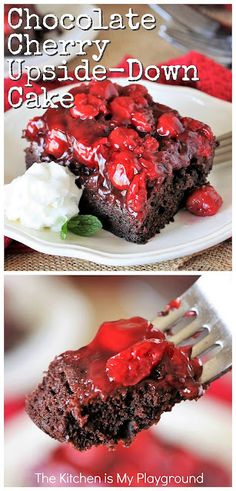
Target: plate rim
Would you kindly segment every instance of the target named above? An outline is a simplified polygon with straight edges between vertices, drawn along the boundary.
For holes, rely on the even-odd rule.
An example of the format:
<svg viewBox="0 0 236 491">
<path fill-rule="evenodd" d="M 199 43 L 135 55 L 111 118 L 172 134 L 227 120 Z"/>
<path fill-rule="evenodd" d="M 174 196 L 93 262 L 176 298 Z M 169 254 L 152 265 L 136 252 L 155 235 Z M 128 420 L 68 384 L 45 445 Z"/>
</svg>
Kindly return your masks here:
<svg viewBox="0 0 236 491">
<path fill-rule="evenodd" d="M 231 220 L 213 233 L 195 240 L 192 244 L 195 244 L 194 252 L 189 252 L 184 248 L 183 243 L 160 252 L 159 250 L 139 253 L 111 253 L 104 251 L 92 250 L 87 246 L 67 244 L 54 244 L 37 238 L 31 237 L 27 233 L 17 230 L 16 226 L 5 225 L 6 235 L 13 239 L 21 242 L 27 246 L 39 252 L 58 256 L 91 261 L 104 265 L 117 266 L 136 266 L 175 259 L 194 254 L 205 250 L 231 237 Z M 207 247 L 204 245 L 208 236 Z M 219 234 L 221 238 L 219 242 Z"/>
</svg>

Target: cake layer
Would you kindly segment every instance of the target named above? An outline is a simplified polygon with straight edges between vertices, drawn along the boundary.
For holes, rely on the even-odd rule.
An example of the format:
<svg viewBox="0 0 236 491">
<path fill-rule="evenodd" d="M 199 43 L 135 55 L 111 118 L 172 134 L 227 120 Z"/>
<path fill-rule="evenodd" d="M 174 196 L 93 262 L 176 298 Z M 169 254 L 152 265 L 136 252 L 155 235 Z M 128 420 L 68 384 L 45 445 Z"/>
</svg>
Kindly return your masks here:
<svg viewBox="0 0 236 491">
<path fill-rule="evenodd" d="M 34 392 L 26 399 L 26 410 L 33 421 L 45 432 L 57 440 L 71 442 L 76 448 L 83 450 L 94 445 L 105 444 L 113 446 L 121 440 L 128 445 L 138 432 L 158 422 L 163 412 L 171 410 L 174 404 L 186 399 L 198 399 L 203 393 L 202 387 L 199 381 L 202 369 L 199 361 L 195 359 L 191 360 L 191 351 L 189 347 L 179 348 L 167 340 L 164 334 L 140 317 L 130 319 L 103 323 L 96 336 L 89 345 L 78 350 L 65 352 L 52 362 L 42 382 Z"/>
<path fill-rule="evenodd" d="M 203 159 L 201 166 L 200 162 L 192 164 L 188 169 L 181 169 L 175 172 L 173 176 L 167 178 L 157 194 L 155 187 L 150 189 L 148 193 L 148 199 L 143 216 L 143 220 L 139 220 L 139 217 L 132 216 L 124 207 L 123 209 L 108 197 L 100 197 L 96 191 L 86 186 L 82 195 L 79 206 L 81 214 L 92 214 L 98 217 L 103 224 L 103 227 L 118 236 L 135 243 L 145 243 L 157 233 L 159 233 L 169 222 L 173 221 L 175 215 L 184 204 L 188 195 L 193 189 L 202 185 L 206 182 L 208 172 L 210 171 L 211 166 L 210 162 L 206 163 Z"/>
</svg>

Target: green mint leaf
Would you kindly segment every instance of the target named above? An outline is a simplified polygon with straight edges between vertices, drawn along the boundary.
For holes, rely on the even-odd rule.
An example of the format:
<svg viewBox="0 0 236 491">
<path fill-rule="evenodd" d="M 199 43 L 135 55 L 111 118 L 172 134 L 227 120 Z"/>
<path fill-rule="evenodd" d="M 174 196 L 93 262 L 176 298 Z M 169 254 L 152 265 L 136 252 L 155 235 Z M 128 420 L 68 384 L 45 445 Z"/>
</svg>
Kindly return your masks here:
<svg viewBox="0 0 236 491">
<path fill-rule="evenodd" d="M 98 231 L 102 229 L 102 225 L 98 218 L 92 215 L 76 215 L 64 223 L 61 228 L 60 235 L 62 240 L 66 239 L 69 231 L 76 235 L 85 236 L 89 237 L 95 235 Z"/>
<path fill-rule="evenodd" d="M 68 221 L 64 222 L 64 223 L 61 228 L 60 235 L 62 240 L 65 240 L 67 238 L 68 230 Z"/>
<path fill-rule="evenodd" d="M 92 215 L 75 215 L 77 216 L 71 218 L 67 223 L 67 230 L 77 235 L 83 236 L 87 236 L 87 237 L 95 235 L 98 231 L 102 229 L 102 224 L 98 218 Z"/>
</svg>

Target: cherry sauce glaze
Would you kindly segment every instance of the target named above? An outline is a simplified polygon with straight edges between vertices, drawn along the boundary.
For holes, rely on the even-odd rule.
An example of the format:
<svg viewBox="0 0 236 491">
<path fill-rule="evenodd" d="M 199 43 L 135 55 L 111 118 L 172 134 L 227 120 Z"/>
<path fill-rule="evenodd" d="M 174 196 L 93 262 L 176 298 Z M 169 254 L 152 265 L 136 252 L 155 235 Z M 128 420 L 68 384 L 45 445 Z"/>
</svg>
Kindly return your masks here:
<svg viewBox="0 0 236 491">
<path fill-rule="evenodd" d="M 106 399 L 115 389 L 135 385 L 143 380 L 152 379 L 152 371 L 155 367 L 155 382 L 158 381 L 159 388 L 169 390 L 177 390 L 182 399 L 194 399 L 203 394 L 203 388 L 199 381 L 202 371 L 202 366 L 200 360 L 191 358 L 191 346 L 178 347 L 168 340 L 163 333 L 144 318 L 138 317 L 133 317 L 129 319 L 122 319 L 117 321 L 105 322 L 101 325 L 94 339 L 86 346 L 76 351 L 68 351 L 59 356 L 56 360 L 61 360 L 70 388 L 74 395 L 71 409 L 76 410 L 76 406 L 87 404 L 96 396 Z M 167 305 L 167 315 L 170 310 L 179 308 L 180 304 L 179 299 Z M 159 374 L 157 377 L 157 369 Z"/>
<path fill-rule="evenodd" d="M 58 163 L 69 167 L 75 175 L 79 176 L 78 185 L 85 184 L 88 189 L 95 190 L 118 206 L 126 208 L 130 214 L 137 216 L 141 215 L 153 187 L 158 190 L 167 176 L 171 176 L 174 170 L 185 168 L 198 159 L 212 159 L 216 142 L 210 126 L 188 117 L 181 117 L 177 111 L 153 101 L 146 88 L 138 83 L 122 87 L 107 80 L 102 82 L 93 81 L 86 85 L 82 84 L 71 90 L 74 97 L 74 106 L 68 110 L 61 106 L 57 109 L 50 108 L 41 116 L 30 120 L 23 136 L 32 143 L 36 142 L 41 152 L 41 161 L 54 160 Z"/>
</svg>

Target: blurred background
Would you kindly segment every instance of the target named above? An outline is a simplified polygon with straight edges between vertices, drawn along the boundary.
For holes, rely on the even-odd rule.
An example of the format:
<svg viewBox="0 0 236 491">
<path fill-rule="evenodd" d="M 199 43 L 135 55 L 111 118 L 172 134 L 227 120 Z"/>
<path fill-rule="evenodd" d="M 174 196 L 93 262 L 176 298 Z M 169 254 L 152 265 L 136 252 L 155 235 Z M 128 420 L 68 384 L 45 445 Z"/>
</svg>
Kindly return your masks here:
<svg viewBox="0 0 236 491">
<path fill-rule="evenodd" d="M 147 30 L 141 27 L 138 31 L 128 29 L 120 30 L 109 29 L 101 32 L 90 29 L 85 32 L 75 28 L 71 31 L 57 30 L 50 32 L 50 38 L 87 39 L 110 39 L 111 43 L 103 57 L 102 64 L 107 67 L 112 67 L 119 63 L 124 56 L 128 54 L 139 59 L 144 65 L 155 64 L 166 61 L 167 59 L 177 57 L 185 52 L 193 50 L 204 54 L 224 65 L 231 65 L 232 57 L 232 36 L 232 4 L 210 4 L 203 5 L 180 4 L 172 5 L 157 4 L 141 5 L 133 4 L 115 5 L 115 11 L 113 4 L 85 5 L 76 4 L 72 5 L 29 4 L 32 13 L 45 14 L 52 12 L 59 16 L 66 12 L 76 16 L 85 13 L 93 18 L 97 18 L 92 9 L 101 7 L 105 23 L 109 22 L 110 16 L 115 12 L 124 16 L 130 7 L 140 16 L 153 13 L 157 20 L 157 29 Z M 9 56 L 7 45 L 7 38 L 12 32 L 7 20 L 8 9 L 14 5 L 7 4 L 5 8 L 4 25 L 5 39 L 5 56 Z M 67 57 L 71 69 L 78 65 L 78 57 Z M 91 47 L 87 51 L 92 67 L 97 63 L 91 59 L 95 52 L 95 48 Z M 39 32 L 32 29 L 29 33 L 31 39 L 39 37 Z M 44 57 L 29 57 L 40 65 Z M 42 41 L 49 32 L 43 32 L 38 40 Z M 58 62 L 62 61 L 59 56 Z"/>
<path fill-rule="evenodd" d="M 102 446 L 85 452 L 78 452 L 69 445 L 56 442 L 39 430 L 31 421 L 24 411 L 24 397 L 42 378 L 43 373 L 52 359 L 65 350 L 76 349 L 89 342 L 103 321 L 138 315 L 151 319 L 157 314 L 170 299 L 179 295 L 196 280 L 196 276 L 63 276 L 30 276 L 19 275 L 5 277 L 5 486 L 37 486 L 35 472 L 43 472 L 56 475 L 63 471 L 74 474 L 95 475 L 113 474 L 127 472 L 134 475 L 138 472 L 146 472 L 153 475 L 180 475 L 187 476 L 204 474 L 204 486 L 231 486 L 231 374 L 227 374 L 217 381 L 213 383 L 203 398 L 198 401 L 186 401 L 176 406 L 171 413 L 164 414 L 160 423 L 148 431 L 142 431 L 128 449 L 119 445 L 113 452 Z"/>
</svg>

